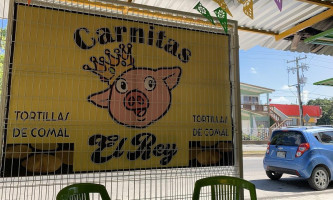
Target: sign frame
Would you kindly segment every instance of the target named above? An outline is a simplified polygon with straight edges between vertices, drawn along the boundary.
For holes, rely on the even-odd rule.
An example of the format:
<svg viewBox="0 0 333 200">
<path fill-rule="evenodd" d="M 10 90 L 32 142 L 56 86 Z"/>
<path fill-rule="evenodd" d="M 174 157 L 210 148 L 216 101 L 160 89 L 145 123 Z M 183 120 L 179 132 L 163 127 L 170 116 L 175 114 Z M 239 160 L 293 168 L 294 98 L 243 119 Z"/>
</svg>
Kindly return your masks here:
<svg viewBox="0 0 333 200">
<path fill-rule="evenodd" d="M 230 85 L 231 93 L 231 99 L 232 109 L 231 107 L 232 114 L 233 134 L 232 132 L 233 137 L 232 141 L 234 142 L 234 156 L 235 160 L 234 167 L 235 172 L 242 178 L 242 155 L 240 115 L 240 107 L 236 105 L 240 105 L 239 82 L 239 76 L 238 43 L 237 22 L 229 20 L 228 22 L 230 29 L 229 33 L 230 38 L 229 43 L 230 74 L 230 78 L 231 86 Z M 13 53 L 8 49 L 12 49 L 14 44 L 9 40 L 13 39 L 15 29 L 13 25 L 15 20 L 14 13 L 11 12 L 10 15 L 8 25 L 8 32 L 13 34 L 7 34 L 7 45 L 6 52 L 5 62 L 4 77 L 3 81 L 8 84 L 3 84 L 2 102 L 7 102 L 2 104 L 2 108 L 4 112 L 2 114 L 2 121 L 1 126 L 3 131 L 0 136 L 5 140 L 6 134 L 8 121 L 8 110 L 9 106 L 10 90 L 11 73 L 13 60 Z M 112 13 L 112 17 L 120 15 L 123 18 L 130 20 L 139 20 L 144 22 L 155 23 L 161 23 L 170 26 L 177 25 L 178 27 L 179 23 L 177 22 L 169 22 L 160 20 L 144 19 L 134 16 L 125 16 L 121 14 L 116 14 Z M 221 30 L 217 27 L 203 26 L 199 24 L 198 26 L 194 25 L 184 24 L 184 28 L 193 29 L 201 31 L 205 31 L 220 32 Z M 48 6 L 48 4 L 44 2 L 35 1 L 33 6 Z M 77 7 L 75 8 L 70 8 L 75 12 L 83 12 L 88 11 L 85 9 L 77 8 Z M 11 0 L 11 7 L 15 5 L 14 0 Z M 94 13 L 90 8 L 88 13 Z M 101 14 L 97 9 L 95 14 Z M 69 7 L 63 6 L 65 10 Z M 24 2 L 18 0 L 17 3 Z M 198 14 L 194 16 L 199 17 Z M 107 13 L 102 13 L 105 14 L 107 17 Z M 1 151 L 1 155 L 4 153 Z M 9 9 L 11 11 L 14 9 Z M 0 151 L 4 150 L 2 148 Z"/>
</svg>

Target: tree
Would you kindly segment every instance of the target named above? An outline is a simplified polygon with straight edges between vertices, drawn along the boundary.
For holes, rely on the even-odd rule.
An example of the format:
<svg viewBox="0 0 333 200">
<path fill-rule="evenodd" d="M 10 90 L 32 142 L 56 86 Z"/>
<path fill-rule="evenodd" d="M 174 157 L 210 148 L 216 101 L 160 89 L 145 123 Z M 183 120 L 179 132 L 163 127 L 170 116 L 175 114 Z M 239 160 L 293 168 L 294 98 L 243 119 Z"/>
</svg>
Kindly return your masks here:
<svg viewBox="0 0 333 200">
<path fill-rule="evenodd" d="M 3 28 L 0 28 L 0 48 L 1 52 L 0 53 L 3 54 L 4 52 L 6 41 L 6 37 L 7 29 Z"/>
<path fill-rule="evenodd" d="M 317 120 L 317 125 L 333 125 L 333 98 L 328 99 L 324 98 L 326 99 L 317 99 L 308 101 L 307 105 L 316 105 L 321 107 L 322 109 L 322 116 L 321 118 Z"/>
<path fill-rule="evenodd" d="M 0 95 L 2 91 L 2 83 L 3 71 L 4 59 L 5 55 L 3 54 L 5 54 L 6 38 L 7 29 L 0 29 Z"/>
</svg>

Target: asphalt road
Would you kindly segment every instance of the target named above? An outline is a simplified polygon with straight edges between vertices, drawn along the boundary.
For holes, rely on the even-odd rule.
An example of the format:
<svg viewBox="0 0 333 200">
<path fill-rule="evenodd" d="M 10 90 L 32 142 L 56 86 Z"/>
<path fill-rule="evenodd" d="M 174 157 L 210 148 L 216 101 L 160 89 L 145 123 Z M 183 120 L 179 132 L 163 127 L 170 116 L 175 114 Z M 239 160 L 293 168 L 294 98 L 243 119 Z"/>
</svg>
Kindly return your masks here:
<svg viewBox="0 0 333 200">
<path fill-rule="evenodd" d="M 244 166 L 244 179 L 248 180 L 256 185 L 257 198 L 261 200 L 267 199 L 271 200 L 275 199 L 280 200 L 284 200 L 289 199 L 294 200 L 328 200 L 333 199 L 333 181 L 325 191 L 316 191 L 311 188 L 308 184 L 306 179 L 303 179 L 296 176 L 284 174 L 279 181 L 273 181 L 268 178 L 265 173 L 262 162 L 263 157 L 243 157 Z M 249 199 L 249 195 L 245 193 L 245 199 Z"/>
</svg>

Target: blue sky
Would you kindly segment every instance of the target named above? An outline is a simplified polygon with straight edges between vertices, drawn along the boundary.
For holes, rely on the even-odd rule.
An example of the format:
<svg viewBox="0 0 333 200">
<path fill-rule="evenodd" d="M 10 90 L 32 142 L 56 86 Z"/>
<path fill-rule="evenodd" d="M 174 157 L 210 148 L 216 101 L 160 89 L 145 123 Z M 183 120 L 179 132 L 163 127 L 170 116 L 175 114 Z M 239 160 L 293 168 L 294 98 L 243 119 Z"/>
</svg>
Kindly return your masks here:
<svg viewBox="0 0 333 200">
<path fill-rule="evenodd" d="M 295 60 L 296 57 L 302 57 L 307 56 L 307 59 L 300 60 L 299 64 L 304 63 L 309 66 L 309 70 L 304 72 L 304 76 L 308 78 L 303 90 L 302 100 L 305 104 L 309 99 L 324 98 L 333 98 L 333 87 L 325 86 L 316 86 L 312 83 L 333 77 L 333 57 L 331 56 L 318 55 L 310 53 L 296 53 L 288 51 L 275 50 L 257 46 L 247 51 L 240 50 L 240 81 L 242 82 L 276 90 L 270 95 L 271 103 L 292 104 L 298 104 L 296 86 L 288 87 L 288 85 L 293 85 L 297 83 L 296 74 L 289 73 L 289 78 L 288 75 L 287 67 L 295 67 L 296 63 L 286 63 L 290 60 Z"/>
<path fill-rule="evenodd" d="M 6 19 L 0 19 L 0 28 L 6 28 L 7 26 L 7 24 L 8 20 Z"/>
</svg>

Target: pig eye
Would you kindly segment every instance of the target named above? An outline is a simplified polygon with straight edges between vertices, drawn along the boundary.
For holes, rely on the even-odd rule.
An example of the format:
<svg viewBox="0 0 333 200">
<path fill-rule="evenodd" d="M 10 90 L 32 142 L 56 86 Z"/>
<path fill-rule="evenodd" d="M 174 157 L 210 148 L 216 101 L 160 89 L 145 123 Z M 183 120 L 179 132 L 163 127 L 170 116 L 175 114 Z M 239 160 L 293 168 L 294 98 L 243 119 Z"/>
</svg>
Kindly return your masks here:
<svg viewBox="0 0 333 200">
<path fill-rule="evenodd" d="M 127 83 L 125 79 L 120 79 L 118 80 L 117 80 L 116 84 L 116 88 L 119 93 L 123 93 L 127 92 L 128 88 L 128 87 Z"/>
<path fill-rule="evenodd" d="M 150 77 L 146 77 L 144 81 L 144 85 L 146 89 L 146 90 L 151 91 L 155 89 L 156 83 L 155 79 L 154 78 L 149 76 Z"/>
</svg>

